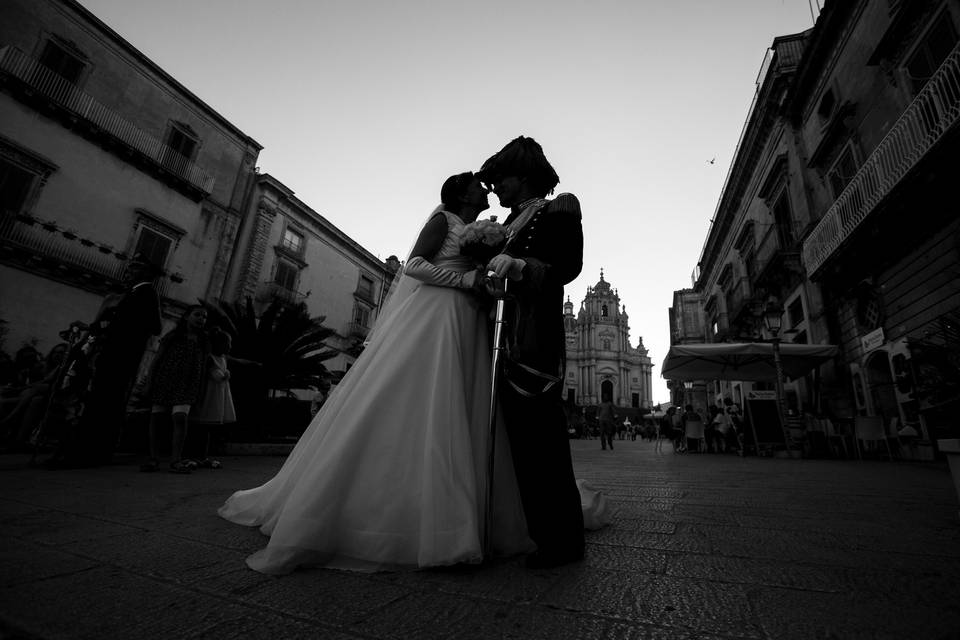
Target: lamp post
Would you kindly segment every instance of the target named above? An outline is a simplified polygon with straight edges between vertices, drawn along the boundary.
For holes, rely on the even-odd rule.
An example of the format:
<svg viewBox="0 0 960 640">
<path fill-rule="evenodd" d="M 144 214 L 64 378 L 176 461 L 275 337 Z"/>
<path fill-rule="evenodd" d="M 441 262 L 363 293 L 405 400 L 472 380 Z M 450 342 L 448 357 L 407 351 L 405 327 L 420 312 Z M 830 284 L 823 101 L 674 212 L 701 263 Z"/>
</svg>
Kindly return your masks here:
<svg viewBox="0 0 960 640">
<path fill-rule="evenodd" d="M 764 322 L 772 337 L 771 341 L 775 368 L 776 382 L 776 395 L 777 409 L 783 432 L 785 445 L 789 452 L 790 446 L 790 438 L 785 419 L 786 414 L 783 404 L 783 374 L 780 350 L 780 339 L 779 335 L 782 324 L 783 309 L 777 301 L 771 300 L 767 303 L 764 313 Z"/>
<path fill-rule="evenodd" d="M 683 407 L 689 404 L 693 405 L 693 398 L 692 400 L 693 392 L 694 382 L 689 380 L 683 382 L 684 390 L 685 388 Z"/>
</svg>

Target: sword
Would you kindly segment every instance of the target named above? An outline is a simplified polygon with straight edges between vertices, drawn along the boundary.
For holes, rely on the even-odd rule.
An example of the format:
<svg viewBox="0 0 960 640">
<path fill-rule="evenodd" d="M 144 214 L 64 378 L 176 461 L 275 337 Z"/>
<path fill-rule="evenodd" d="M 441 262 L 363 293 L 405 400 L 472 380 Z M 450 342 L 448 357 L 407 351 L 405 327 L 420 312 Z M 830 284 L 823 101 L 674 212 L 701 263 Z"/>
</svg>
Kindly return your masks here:
<svg viewBox="0 0 960 640">
<path fill-rule="evenodd" d="M 493 511 L 495 450 L 497 419 L 498 388 L 501 374 L 504 331 L 506 322 L 504 318 L 507 287 L 507 280 L 494 277 L 496 272 L 490 271 L 487 275 L 495 286 L 494 293 L 496 300 L 493 339 L 491 389 L 489 410 L 487 460 L 487 492 L 485 510 L 483 544 L 483 555 L 486 560 L 491 560 L 493 553 L 492 542 L 493 528 Z"/>
</svg>

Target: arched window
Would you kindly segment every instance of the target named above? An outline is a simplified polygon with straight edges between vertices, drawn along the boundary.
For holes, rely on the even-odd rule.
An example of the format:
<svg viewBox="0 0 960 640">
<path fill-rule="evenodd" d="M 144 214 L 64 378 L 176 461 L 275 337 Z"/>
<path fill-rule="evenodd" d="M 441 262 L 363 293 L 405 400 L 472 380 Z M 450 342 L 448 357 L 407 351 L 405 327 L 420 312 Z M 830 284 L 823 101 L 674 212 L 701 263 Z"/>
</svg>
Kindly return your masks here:
<svg viewBox="0 0 960 640">
<path fill-rule="evenodd" d="M 606 304 L 605 304 L 601 306 L 601 317 L 608 317 L 608 308 Z"/>
</svg>

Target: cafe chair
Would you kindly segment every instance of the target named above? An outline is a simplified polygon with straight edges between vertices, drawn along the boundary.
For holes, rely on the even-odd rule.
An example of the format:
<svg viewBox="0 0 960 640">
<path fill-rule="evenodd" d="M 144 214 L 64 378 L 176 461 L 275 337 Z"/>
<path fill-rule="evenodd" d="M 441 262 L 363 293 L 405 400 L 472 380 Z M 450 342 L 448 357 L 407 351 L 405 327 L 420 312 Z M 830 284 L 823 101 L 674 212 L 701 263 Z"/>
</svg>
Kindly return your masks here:
<svg viewBox="0 0 960 640">
<path fill-rule="evenodd" d="M 855 439 L 857 444 L 858 452 L 858 459 L 863 459 L 860 443 L 862 440 L 864 443 L 882 441 L 886 448 L 889 459 L 892 460 L 893 456 L 890 448 L 888 436 L 882 416 L 855 416 L 854 421 Z"/>
<path fill-rule="evenodd" d="M 705 427 L 702 420 L 694 420 L 688 419 L 685 428 L 685 435 L 688 446 L 691 440 L 697 440 L 697 451 L 700 453 L 706 453 L 705 434 Z"/>
</svg>

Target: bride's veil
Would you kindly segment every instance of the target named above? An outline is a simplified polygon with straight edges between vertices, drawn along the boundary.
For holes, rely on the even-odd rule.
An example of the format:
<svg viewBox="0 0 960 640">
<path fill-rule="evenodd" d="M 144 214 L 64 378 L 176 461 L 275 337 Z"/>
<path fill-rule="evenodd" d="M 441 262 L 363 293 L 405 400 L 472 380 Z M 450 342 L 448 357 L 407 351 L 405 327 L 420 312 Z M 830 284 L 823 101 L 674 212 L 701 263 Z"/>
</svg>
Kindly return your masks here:
<svg viewBox="0 0 960 640">
<path fill-rule="evenodd" d="M 442 203 L 436 207 L 427 217 L 418 229 L 417 233 L 405 255 L 406 259 L 396 273 L 383 300 L 381 307 L 373 326 L 364 341 L 365 348 L 397 312 L 403 301 L 419 287 L 420 281 L 406 275 L 405 270 L 420 231 L 435 214 L 444 210 Z"/>
</svg>

